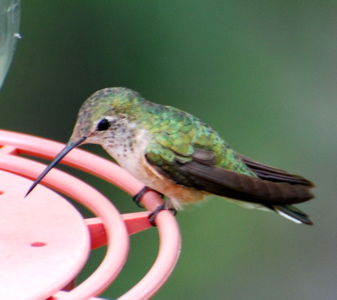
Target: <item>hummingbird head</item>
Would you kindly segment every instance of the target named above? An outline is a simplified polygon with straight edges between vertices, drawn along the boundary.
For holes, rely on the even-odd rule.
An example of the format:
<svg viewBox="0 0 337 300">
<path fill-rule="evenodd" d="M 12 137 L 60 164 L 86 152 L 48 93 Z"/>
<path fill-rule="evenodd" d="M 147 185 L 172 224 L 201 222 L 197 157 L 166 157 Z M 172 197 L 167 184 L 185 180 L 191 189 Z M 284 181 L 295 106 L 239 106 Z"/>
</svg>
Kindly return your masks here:
<svg viewBox="0 0 337 300">
<path fill-rule="evenodd" d="M 67 144 L 55 158 L 38 177 L 29 189 L 25 196 L 27 196 L 34 188 L 57 163 L 68 153 L 74 148 L 82 144 L 88 143 L 101 144 L 103 143 L 105 138 L 113 138 L 115 131 L 132 118 L 130 114 L 131 108 L 137 108 L 141 102 L 145 101 L 138 93 L 126 88 L 106 88 L 96 92 L 85 101 L 79 111 L 77 121 L 73 131 L 72 135 Z"/>
<path fill-rule="evenodd" d="M 82 144 L 89 143 L 101 144 L 103 139 L 108 135 L 113 138 L 113 132 L 132 117 L 130 114 L 130 110 L 135 107 L 139 107 L 140 102 L 145 101 L 138 93 L 126 88 L 106 88 L 96 92 L 85 101 L 79 111 L 77 121 L 72 136 L 68 142 L 75 143 L 81 139 L 83 139 Z"/>
</svg>

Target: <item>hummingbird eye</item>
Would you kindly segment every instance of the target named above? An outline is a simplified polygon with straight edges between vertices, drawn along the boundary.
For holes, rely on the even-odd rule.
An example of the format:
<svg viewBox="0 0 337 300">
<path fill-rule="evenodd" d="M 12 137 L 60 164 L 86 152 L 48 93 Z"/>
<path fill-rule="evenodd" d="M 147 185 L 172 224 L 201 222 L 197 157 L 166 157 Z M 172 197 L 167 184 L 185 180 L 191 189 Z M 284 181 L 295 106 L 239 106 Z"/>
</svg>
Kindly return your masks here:
<svg viewBox="0 0 337 300">
<path fill-rule="evenodd" d="M 111 124 L 107 119 L 103 118 L 97 125 L 97 126 L 96 130 L 99 131 L 103 131 L 107 130 L 110 126 Z"/>
</svg>

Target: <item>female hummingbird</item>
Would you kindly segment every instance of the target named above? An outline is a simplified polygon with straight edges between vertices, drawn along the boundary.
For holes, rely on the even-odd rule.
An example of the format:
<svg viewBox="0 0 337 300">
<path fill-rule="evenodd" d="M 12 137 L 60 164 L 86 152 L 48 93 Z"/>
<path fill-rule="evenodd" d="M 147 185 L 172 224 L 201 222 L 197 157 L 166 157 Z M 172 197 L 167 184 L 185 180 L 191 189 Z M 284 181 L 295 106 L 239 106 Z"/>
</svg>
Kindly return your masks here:
<svg viewBox="0 0 337 300">
<path fill-rule="evenodd" d="M 138 93 L 126 88 L 107 88 L 98 91 L 86 100 L 80 109 L 73 133 L 68 143 L 52 162 L 36 180 L 28 191 L 27 195 L 56 164 L 72 149 L 80 145 L 87 143 L 99 144 L 116 160 L 119 165 L 143 183 L 147 187 L 165 195 L 167 199 L 163 208 L 170 209 L 182 209 L 185 205 L 200 201 L 212 194 L 228 198 L 246 207 L 270 210 L 297 223 L 313 224 L 307 215 L 292 205 L 298 203 L 304 202 L 314 197 L 309 190 L 315 185 L 304 178 L 273 167 L 268 166 L 235 152 L 220 136 L 216 131 L 193 115 L 175 108 L 154 103 L 146 100 Z"/>
</svg>

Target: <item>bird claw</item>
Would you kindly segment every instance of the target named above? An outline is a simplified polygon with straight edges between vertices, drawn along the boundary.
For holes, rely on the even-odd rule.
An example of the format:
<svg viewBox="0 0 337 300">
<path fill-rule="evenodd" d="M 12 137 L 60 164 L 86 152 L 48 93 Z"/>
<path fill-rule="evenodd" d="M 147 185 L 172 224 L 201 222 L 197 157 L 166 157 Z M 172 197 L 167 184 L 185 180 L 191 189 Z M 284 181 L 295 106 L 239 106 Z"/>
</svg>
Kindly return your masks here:
<svg viewBox="0 0 337 300">
<path fill-rule="evenodd" d="M 154 190 L 146 186 L 144 186 L 137 194 L 132 197 L 133 201 L 135 202 L 138 207 L 143 208 L 145 207 L 140 203 L 142 198 L 146 192 L 151 191 L 153 191 L 159 194 L 159 195 L 162 199 L 164 196 L 165 195 L 161 194 Z"/>
<path fill-rule="evenodd" d="M 158 214 L 163 210 L 168 210 L 172 211 L 174 216 L 177 214 L 177 210 L 170 204 L 169 199 L 168 201 L 157 207 L 154 211 L 149 214 L 148 219 L 152 226 L 156 226 L 155 220 Z M 145 194 L 146 192 L 151 191 L 158 193 L 161 198 L 165 198 L 163 194 L 159 193 L 151 188 L 146 186 L 144 186 L 137 194 L 132 197 L 133 200 L 139 208 L 144 208 L 144 207 L 140 202 Z"/>
<path fill-rule="evenodd" d="M 150 213 L 148 217 L 149 221 L 152 226 L 156 226 L 156 222 L 155 221 L 157 217 L 158 214 L 163 210 L 167 210 L 172 211 L 174 216 L 176 216 L 177 212 L 177 210 L 175 208 L 171 207 L 167 207 L 167 202 L 163 204 L 158 206 L 154 211 Z"/>
</svg>

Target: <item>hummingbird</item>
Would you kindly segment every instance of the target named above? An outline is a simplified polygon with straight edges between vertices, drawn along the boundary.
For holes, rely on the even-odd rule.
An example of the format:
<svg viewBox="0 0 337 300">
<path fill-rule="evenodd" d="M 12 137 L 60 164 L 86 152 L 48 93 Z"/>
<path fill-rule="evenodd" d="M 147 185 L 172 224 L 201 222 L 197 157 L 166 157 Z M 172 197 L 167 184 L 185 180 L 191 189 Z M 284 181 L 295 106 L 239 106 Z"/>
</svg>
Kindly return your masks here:
<svg viewBox="0 0 337 300">
<path fill-rule="evenodd" d="M 138 202 L 140 197 L 148 189 L 154 190 L 166 197 L 165 204 L 158 208 L 157 214 L 161 209 L 179 210 L 190 204 L 204 200 L 211 195 L 221 196 L 249 208 L 256 208 L 275 212 L 284 217 L 297 223 L 313 225 L 308 215 L 296 208 L 293 204 L 304 202 L 314 197 L 310 190 L 314 187 L 313 183 L 303 177 L 260 163 L 234 151 L 216 131 L 196 117 L 176 108 L 151 102 L 145 99 L 138 93 L 126 88 L 118 87 L 98 90 L 86 100 L 80 108 L 76 124 L 69 141 L 64 148 L 46 168 L 32 185 L 26 195 L 28 195 L 47 173 L 68 153 L 74 148 L 86 143 L 99 144 L 110 154 L 119 165 L 144 184 L 145 188 L 134 197 Z"/>
</svg>

